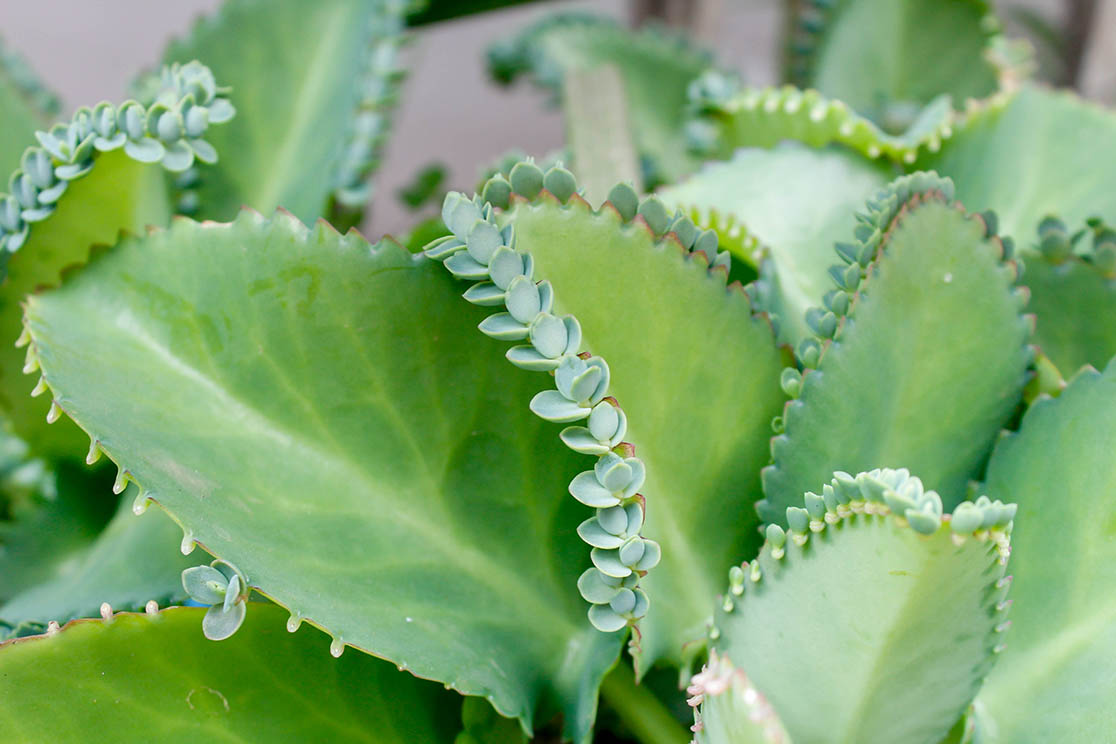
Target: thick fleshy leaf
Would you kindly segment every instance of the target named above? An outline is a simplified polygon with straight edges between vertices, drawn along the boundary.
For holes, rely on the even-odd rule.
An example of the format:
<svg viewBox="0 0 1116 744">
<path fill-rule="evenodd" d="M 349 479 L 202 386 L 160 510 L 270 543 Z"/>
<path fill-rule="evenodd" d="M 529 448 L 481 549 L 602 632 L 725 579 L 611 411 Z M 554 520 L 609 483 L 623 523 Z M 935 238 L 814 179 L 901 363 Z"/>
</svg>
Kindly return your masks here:
<svg viewBox="0 0 1116 744">
<path fill-rule="evenodd" d="M 765 500 L 758 505 L 764 520 L 786 525 L 785 510 L 833 472 L 907 466 L 937 488 L 949 509 L 964 497 L 968 481 L 977 476 L 996 438 L 1020 399 L 1029 357 L 1027 324 L 1020 311 L 1026 295 L 1013 289 L 1017 268 L 1005 258 L 1000 240 L 986 237 L 986 223 L 945 202 L 940 192 L 932 191 L 905 203 L 886 193 L 876 202 L 891 206 L 860 227 L 869 243 L 858 243 L 850 251 L 873 256 L 854 292 L 839 290 L 830 301 L 833 306 L 844 303 L 846 313 L 822 312 L 814 317 L 820 328 L 835 337 L 793 388 L 782 421 L 783 432 L 772 440 L 773 465 L 764 471 Z"/>
<path fill-rule="evenodd" d="M 1009 497 L 1019 503 L 1011 568 L 1014 575 L 1012 629 L 1000 664 L 980 694 L 999 733 L 990 740 L 1000 744 L 1087 743 L 1105 741 L 1116 728 L 1116 678 L 1112 672 L 1116 657 L 1116 497 L 1116 460 L 1112 456 L 1112 443 L 1116 438 L 1116 364 L 1109 364 L 1103 375 L 1091 370 L 1081 371 L 1056 399 L 1039 399 L 1025 415 L 1019 431 L 1000 442 L 989 464 L 987 487 L 990 496 Z"/>
<path fill-rule="evenodd" d="M 1070 225 L 1081 225 L 1089 217 L 1100 216 L 1110 223 L 1116 223 L 1116 170 L 1108 166 L 1116 157 L 1116 115 L 1064 91 L 1055 92 L 1027 85 L 1006 104 L 987 107 L 971 113 L 937 154 L 924 155 L 917 164 L 920 169 L 937 171 L 955 181 L 957 198 L 972 210 L 994 209 L 1000 220 L 1000 232 L 1021 242 L 1033 238 L 1039 223 L 1046 215 L 1057 214 Z"/>
<path fill-rule="evenodd" d="M 1095 266 L 1074 256 L 1059 264 L 1029 252 L 1024 255 L 1024 274 L 1019 282 L 1029 288 L 1030 298 L 1027 309 L 1036 316 L 1035 343 L 1066 377 L 1071 376 L 1086 363 L 1101 370 L 1116 353 L 1116 279 L 1106 275 Z"/>
<path fill-rule="evenodd" d="M 178 116 L 169 129 L 155 124 L 171 114 L 168 108 L 200 113 L 190 132 L 199 137 L 235 113 L 207 67 L 194 60 L 186 64 L 166 66 L 141 80 L 141 101 L 131 100 L 116 107 L 106 102 L 77 110 L 69 121 L 59 123 L 48 132 L 36 132 L 39 145 L 27 150 L 9 182 L 12 195 L 0 195 L 0 276 L 7 274 L 0 291 L 0 403 L 8 414 L 14 431 L 38 453 L 54 456 L 79 453 L 84 447 L 80 433 L 70 423 L 47 429 L 46 425 L 58 416 L 42 402 L 30 400 L 28 393 L 35 389 L 33 378 L 20 380 L 24 354 L 11 346 L 20 334 L 21 302 L 31 290 L 57 284 L 62 270 L 83 264 L 94 244 L 111 244 L 121 231 L 140 232 L 149 225 L 163 225 L 171 213 L 163 169 L 174 169 L 174 162 L 155 163 L 185 135 Z M 151 143 L 162 155 L 145 146 L 137 151 L 137 143 Z M 224 109 L 225 118 L 215 116 Z"/>
<path fill-rule="evenodd" d="M 814 519 L 809 530 L 782 535 L 784 542 L 766 544 L 755 562 L 733 581 L 715 620 L 714 647 L 746 672 L 757 690 L 767 698 L 795 744 L 937 744 L 965 711 L 994 661 L 1005 624 L 1003 600 L 1009 582 L 1004 581 L 1010 525 L 1002 523 L 990 531 L 958 533 L 942 520 L 931 534 L 921 534 L 894 515 L 883 516 L 885 502 L 863 500 L 862 476 L 833 480 L 827 496 L 836 493 L 837 509 L 820 508 L 825 519 Z"/>
<path fill-rule="evenodd" d="M 738 286 L 726 289 L 723 276 L 670 239 L 659 241 L 642 225 L 625 226 L 617 211 L 608 206 L 596 213 L 577 197 L 562 205 L 545 195 L 531 202 L 518 201 L 506 217 L 515 226 L 516 246 L 534 257 L 536 278 L 549 280 L 554 288 L 555 312 L 569 312 L 580 320 L 587 350 L 608 360 L 611 373 L 610 389 L 627 416 L 625 440 L 633 443 L 646 468 L 647 519 L 644 534 L 662 544 L 662 563 L 644 579 L 651 602 L 649 614 L 641 623 L 641 672 L 659 658 L 682 661 L 684 644 L 701 638 L 718 587 L 712 579 L 724 565 L 758 543 L 752 501 L 758 494 L 758 473 L 767 457 L 770 418 L 778 409 L 780 398 L 777 382 L 780 359 L 767 321 L 752 314 L 750 304 Z"/>
<path fill-rule="evenodd" d="M 695 708 L 694 744 L 783 744 L 786 740 L 786 733 L 770 705 L 743 671 L 734 667 L 730 659 L 720 656 L 713 650 L 707 664 L 693 677 L 687 690 L 689 704 Z"/>
<path fill-rule="evenodd" d="M 363 206 L 368 195 L 361 192 L 368 172 L 378 163 L 380 141 L 386 131 L 397 75 L 394 61 L 403 4 L 394 0 L 228 0 L 213 17 L 202 19 L 187 38 L 170 43 L 165 61 L 205 60 L 222 84 L 232 87 L 238 117 L 206 138 L 220 154 L 220 163 L 204 172 L 197 190 L 199 218 L 229 220 L 245 205 L 268 213 L 281 205 L 307 223 L 325 215 L 334 196 L 353 207 Z"/>
<path fill-rule="evenodd" d="M 811 333 L 805 323 L 805 310 L 820 304 L 834 282 L 827 271 L 834 262 L 833 243 L 849 238 L 855 225 L 854 212 L 892 177 L 892 170 L 884 164 L 870 162 L 853 153 L 837 148 L 818 150 L 787 141 L 769 150 L 743 149 L 736 152 L 731 161 L 711 164 L 698 174 L 679 185 L 659 193 L 667 205 L 733 216 L 747 233 L 768 248 L 769 253 L 761 263 L 766 309 L 779 318 L 780 340 L 794 344 Z M 753 261 L 750 251 L 742 255 L 734 251 L 733 261 Z M 725 246 L 730 250 L 748 250 L 743 244 L 730 242 Z"/>
<path fill-rule="evenodd" d="M 107 472 L 89 473 L 73 462 L 61 462 L 53 472 L 46 470 L 41 461 L 21 460 L 19 469 L 5 474 L 0 502 L 9 519 L 0 521 L 0 607 L 13 597 L 72 568 L 111 519 L 115 510 L 116 498 L 111 494 L 112 474 Z M 4 439 L 5 448 L 12 440 Z"/>
<path fill-rule="evenodd" d="M 951 133 L 951 126 L 955 117 L 947 96 L 939 97 L 922 108 L 903 133 L 890 134 L 840 100 L 829 98 L 814 89 L 801 90 L 792 86 L 740 90 L 737 82 L 718 73 L 707 73 L 690 88 L 691 107 L 696 112 L 688 130 L 695 148 L 709 156 L 726 159 L 739 147 L 769 147 L 783 140 L 796 140 L 817 148 L 837 142 L 873 159 L 884 157 L 895 162 L 914 163 L 920 150 L 936 151 Z"/>
<path fill-rule="evenodd" d="M 816 89 L 847 104 L 876 121 L 888 131 L 905 128 L 921 107 L 941 94 L 949 94 L 958 106 L 968 98 L 984 98 L 998 89 L 997 70 L 987 56 L 990 41 L 998 35 L 998 24 L 985 0 L 848 0 L 837 3 L 800 2 L 796 4 L 789 71 L 795 84 Z"/>
<path fill-rule="evenodd" d="M 116 514 L 101 533 L 86 547 L 50 564 L 50 571 L 35 585 L 27 588 L 0 606 L 0 619 L 14 625 L 27 621 L 63 623 L 74 618 L 98 616 L 104 603 L 118 610 L 139 610 L 151 599 L 161 606 L 185 600 L 186 596 L 181 581 L 181 571 L 197 562 L 181 554 L 177 542 L 182 532 L 166 515 L 154 510 L 139 516 L 133 514 L 132 499 L 139 491 L 133 486 L 124 493 Z M 86 499 L 107 494 L 80 493 Z"/>
<path fill-rule="evenodd" d="M 34 132 L 48 125 L 57 113 L 59 103 L 56 97 L 42 86 L 23 58 L 5 46 L 0 39 L 0 173 L 9 174 L 18 167 L 22 154 L 27 147 L 35 144 Z"/>
<path fill-rule="evenodd" d="M 545 19 L 522 31 L 516 38 L 494 46 L 489 53 L 490 74 L 506 83 L 522 72 L 528 72 L 536 82 L 559 94 L 567 70 L 589 70 L 605 65 L 614 65 L 622 78 L 629 110 L 629 120 L 639 153 L 649 162 L 648 186 L 671 181 L 695 169 L 699 163 L 688 151 L 684 131 L 687 85 L 710 65 L 709 55 L 691 46 L 683 39 L 652 28 L 632 32 L 610 19 L 594 15 L 566 13 Z"/>
<path fill-rule="evenodd" d="M 94 737 L 114 741 L 177 741 L 210 739 L 231 742 L 303 742 L 307 741 L 450 744 L 458 726 L 458 698 L 437 685 L 400 672 L 388 663 L 359 654 L 336 660 L 323 650 L 317 632 L 288 635 L 283 629 L 283 611 L 271 606 L 253 605 L 243 628 L 232 638 L 217 644 L 205 640 L 197 629 L 205 609 L 176 607 L 153 615 L 118 614 L 109 621 L 76 621 L 55 634 L 21 639 L 0 646 L 0 695 L 5 703 L 0 718 L 0 737 L 5 741 L 84 741 Z"/>
<path fill-rule="evenodd" d="M 38 378 L 24 375 L 25 352 L 13 345 L 21 332 L 22 302 L 26 295 L 38 288 L 58 284 L 63 269 L 87 262 L 92 244 L 113 244 L 121 231 L 140 233 L 149 225 L 163 225 L 171 215 L 162 167 L 142 164 L 118 150 L 100 155 L 93 170 L 83 178 L 72 183 L 49 219 L 34 225 L 27 242 L 11 255 L 7 269 L 7 277 L 0 290 L 0 397 L 14 430 L 32 446 L 33 451 L 53 456 L 81 456 L 90 441 L 68 420 L 48 426 L 46 418 L 50 405 L 49 399 L 30 397 Z"/>
<path fill-rule="evenodd" d="M 303 618 L 331 632 L 336 653 L 351 644 L 468 693 L 490 696 L 497 708 L 530 724 L 537 710 L 563 710 L 569 737 L 583 741 L 593 722 L 598 682 L 616 657 L 621 639 L 591 629 L 575 581 L 590 561 L 575 528 L 587 515 L 565 487 L 583 465 L 527 407 L 539 380 L 508 365 L 497 344 L 475 330 L 485 311 L 466 304 L 445 269 L 388 241 L 374 248 L 354 233 L 343 238 L 323 223 L 310 232 L 287 214 L 269 220 L 245 211 L 232 226 L 178 221 L 166 232 L 125 241 L 73 276 L 61 289 L 28 300 L 32 348 L 62 409 L 97 437 L 108 456 L 119 464 L 207 550 L 237 566 L 252 586 L 292 611 L 292 627 Z"/>
</svg>

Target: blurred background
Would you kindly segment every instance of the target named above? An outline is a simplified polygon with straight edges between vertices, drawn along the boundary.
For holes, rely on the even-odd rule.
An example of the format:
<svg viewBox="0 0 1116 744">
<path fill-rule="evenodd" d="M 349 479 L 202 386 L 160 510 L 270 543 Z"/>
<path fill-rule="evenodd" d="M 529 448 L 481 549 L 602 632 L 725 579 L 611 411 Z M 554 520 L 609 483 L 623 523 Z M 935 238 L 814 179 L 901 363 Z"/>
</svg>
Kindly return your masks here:
<svg viewBox="0 0 1116 744">
<path fill-rule="evenodd" d="M 545 93 L 525 83 L 502 89 L 488 81 L 484 60 L 487 47 L 541 17 L 562 10 L 580 10 L 609 15 L 637 25 L 650 18 L 688 28 L 712 50 L 721 68 L 738 70 L 746 82 L 757 85 L 777 84 L 783 0 L 547 0 L 517 4 L 511 7 L 417 27 L 405 55 L 409 77 L 397 112 L 385 160 L 377 178 L 377 195 L 362 228 L 368 236 L 403 232 L 415 223 L 415 216 L 397 196 L 422 166 L 439 164 L 446 172 L 444 187 L 472 191 L 481 167 L 514 147 L 534 155 L 543 155 L 564 144 L 561 111 L 541 104 Z M 4 0 L 0 5 L 0 35 L 8 47 L 22 54 L 60 96 L 67 114 L 83 102 L 124 99 L 134 71 L 157 61 L 167 39 L 185 34 L 197 16 L 216 10 L 221 0 Z M 1035 48 L 1040 78 L 1061 85 L 1072 85 L 1097 101 L 1116 102 L 1116 0 L 1002 0 L 995 5 L 1012 35 L 1029 37 Z M 440 4 L 462 5 L 431 0 L 428 17 L 436 17 Z M 480 0 L 476 8 L 506 3 Z"/>
</svg>

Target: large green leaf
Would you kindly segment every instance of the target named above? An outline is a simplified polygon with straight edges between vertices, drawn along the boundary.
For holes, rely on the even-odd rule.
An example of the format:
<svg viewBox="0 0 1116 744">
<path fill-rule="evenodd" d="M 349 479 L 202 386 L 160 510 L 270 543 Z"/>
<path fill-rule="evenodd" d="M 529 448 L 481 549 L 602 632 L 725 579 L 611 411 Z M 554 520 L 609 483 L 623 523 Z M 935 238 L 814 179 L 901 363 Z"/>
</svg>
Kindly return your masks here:
<svg viewBox="0 0 1116 744">
<path fill-rule="evenodd" d="M 0 173 L 9 173 L 18 167 L 20 158 L 27 147 L 35 144 L 34 131 L 48 125 L 60 106 L 57 98 L 43 87 L 21 56 L 6 47 L 0 39 Z"/>
<path fill-rule="evenodd" d="M 752 683 L 770 702 L 795 744 L 935 744 L 943 739 L 968 706 L 996 657 L 1004 628 L 1006 582 L 1004 576 L 1013 507 L 985 501 L 960 505 L 949 522 L 942 518 L 942 500 L 905 471 L 876 471 L 855 477 L 842 473 L 825 486 L 822 496 L 806 495 L 806 509 L 792 507 L 790 535 L 773 526 L 756 562 L 730 572 L 730 588 L 716 618 L 715 647 L 746 672 Z"/>
<path fill-rule="evenodd" d="M 109 472 L 87 473 L 75 462 L 61 462 L 54 472 L 45 472 L 42 463 L 33 461 L 24 465 L 25 473 L 14 473 L 4 482 L 5 490 L 22 490 L 27 492 L 11 494 L 11 521 L 0 521 L 0 608 L 9 600 L 60 573 L 71 571 L 113 516 L 116 500 L 110 491 L 112 476 Z M 0 609 L 0 619 L 12 619 Z M 42 620 L 64 618 L 46 617 Z"/>
<path fill-rule="evenodd" d="M 744 672 L 733 665 L 731 659 L 712 650 L 708 662 L 691 680 L 687 688 L 688 702 L 694 709 L 694 744 L 780 744 L 787 740 L 785 730 L 770 705 Z"/>
<path fill-rule="evenodd" d="M 10 344 L 20 335 L 22 299 L 36 288 L 57 284 L 63 270 L 86 262 L 91 245 L 114 243 L 120 231 L 142 232 L 148 225 L 162 225 L 169 219 L 170 207 L 162 167 L 176 172 L 191 167 L 196 157 L 210 162 L 216 155 L 201 137 L 215 130 L 210 125 L 226 122 L 235 112 L 207 68 L 196 63 L 163 69 L 157 77 L 149 78 L 144 102 L 129 101 L 115 107 L 107 103 L 77 110 L 70 121 L 36 134 L 40 145 L 27 151 L 9 182 L 13 195 L 0 194 L 0 258 L 7 262 L 0 291 L 0 403 L 9 415 L 13 429 L 38 452 L 51 455 L 77 454 L 84 436 L 69 422 L 47 428 L 48 404 L 29 398 L 35 380 L 22 377 L 23 355 Z"/>
<path fill-rule="evenodd" d="M 604 65 L 616 65 L 623 80 L 635 142 L 650 169 L 648 186 L 671 181 L 696 169 L 699 161 L 689 154 L 684 129 L 687 88 L 711 64 L 710 55 L 687 44 L 685 40 L 653 27 L 631 32 L 609 18 L 579 13 L 563 13 L 547 18 L 525 29 L 516 37 L 494 46 L 489 53 L 489 66 L 492 75 L 501 82 L 509 82 L 521 73 L 528 73 L 539 84 L 557 92 L 562 90 L 564 74 L 573 69 L 589 70 Z"/>
<path fill-rule="evenodd" d="M 969 479 L 977 476 L 996 438 L 1020 399 L 1029 357 L 1027 323 L 1020 313 L 1026 292 L 1013 289 L 1017 270 L 998 239 L 986 235 L 986 223 L 945 202 L 947 183 L 920 174 L 899 180 L 872 202 L 876 205 L 857 228 L 858 243 L 841 246 L 847 262 L 837 270 L 845 287 L 827 296 L 826 306 L 811 314 L 820 339 L 799 349 L 807 373 L 788 372 L 783 382 L 792 398 L 781 420 L 784 431 L 772 441 L 773 465 L 764 471 L 765 500 L 758 505 L 765 521 L 785 523 L 784 510 L 833 472 L 908 465 L 935 485 L 949 507 L 964 497 Z"/>
<path fill-rule="evenodd" d="M 165 223 L 171 215 L 162 175 L 158 169 L 135 161 L 119 151 L 101 155 L 94 171 L 87 177 L 71 185 L 52 216 L 45 222 L 35 225 L 27 242 L 10 259 L 6 278 L 0 290 L 0 397 L 14 430 L 29 442 L 35 451 L 52 456 L 79 455 L 89 439 L 67 419 L 48 426 L 49 401 L 30 397 L 37 380 L 22 374 L 25 353 L 13 345 L 22 328 L 22 302 L 27 295 L 39 287 L 57 284 L 64 269 L 86 263 L 92 245 L 114 242 L 121 230 L 140 232 L 148 225 Z"/>
<path fill-rule="evenodd" d="M 1000 667 L 991 675 L 981 695 L 999 733 L 992 741 L 1015 744 L 1045 743 L 1082 744 L 1108 740 L 1116 727 L 1116 676 L 1112 675 L 1116 656 L 1116 496 L 1116 460 L 1112 456 L 1112 443 L 1116 437 L 1116 364 L 1110 364 L 1103 375 L 1089 369 L 1079 373 L 1057 399 L 1041 399 L 1026 413 L 1019 431 L 999 444 L 989 464 L 987 487 L 990 495 L 1008 495 L 1019 503 L 1011 568 L 1015 577 L 1013 626 Z"/>
<path fill-rule="evenodd" d="M 1019 282 L 1031 291 L 1027 310 L 1036 316 L 1035 343 L 1063 374 L 1070 376 L 1087 363 L 1100 370 L 1116 353 L 1116 275 L 1111 268 L 1098 266 L 1095 252 L 1090 250 L 1087 254 L 1047 255 L 1033 251 L 1024 254 L 1025 273 Z"/>
<path fill-rule="evenodd" d="M 794 142 L 785 142 L 769 150 L 745 149 L 736 152 L 731 161 L 711 164 L 694 177 L 659 194 L 666 203 L 674 206 L 715 211 L 735 217 L 747 231 L 769 249 L 769 256 L 761 264 L 765 308 L 779 318 L 780 339 L 794 344 L 810 333 L 805 321 L 805 310 L 818 305 L 834 282 L 827 271 L 834 261 L 833 243 L 847 239 L 855 226 L 854 211 L 890 180 L 893 171 L 885 165 L 872 163 L 850 152 L 835 148 L 816 150 Z M 734 254 L 734 260 L 751 258 Z"/>
<path fill-rule="evenodd" d="M 920 110 L 903 133 L 890 134 L 842 101 L 830 98 L 813 89 L 804 90 L 790 86 L 741 90 L 737 81 L 716 72 L 707 72 L 690 87 L 689 96 L 694 119 L 688 124 L 692 147 L 708 156 L 727 160 L 736 149 L 743 147 L 769 147 L 783 140 L 794 140 L 816 147 L 839 143 L 872 159 L 883 157 L 896 162 L 914 163 L 920 150 L 937 151 L 952 132 L 951 126 L 955 117 L 947 96 L 939 97 Z"/>
<path fill-rule="evenodd" d="M 351 644 L 467 693 L 483 695 L 529 728 L 537 714 L 564 711 L 567 735 L 581 742 L 592 726 L 600 680 L 615 659 L 622 638 L 592 629 L 575 584 L 589 557 L 574 528 L 588 514 L 565 491 L 584 459 L 565 449 L 527 407 L 541 381 L 508 365 L 497 344 L 475 331 L 483 313 L 465 304 L 440 265 L 412 256 L 391 241 L 373 248 L 355 233 L 343 238 L 322 222 L 312 232 L 284 213 L 270 220 L 246 211 L 231 225 L 178 221 L 168 231 L 122 242 L 55 290 L 27 301 L 33 354 L 59 406 L 93 436 L 107 453 L 206 550 L 236 565 L 255 588 L 292 611 L 292 629 L 303 619 L 332 633 L 336 654 Z"/>
<path fill-rule="evenodd" d="M 797 4 L 791 66 L 792 82 L 802 87 L 811 87 L 843 101 L 891 131 L 905 127 L 922 106 L 941 94 L 950 94 L 958 104 L 969 98 L 985 98 L 998 88 L 997 69 L 987 57 L 990 41 L 997 36 L 998 23 L 985 0 L 841 0 L 835 3 L 804 0 Z"/>
<path fill-rule="evenodd" d="M 164 605 L 185 599 L 180 572 L 197 562 L 182 555 L 174 543 L 180 535 L 180 529 L 163 513 L 151 512 L 138 517 L 132 512 L 132 499 L 138 491 L 134 486 L 125 492 L 114 517 L 97 537 L 79 550 L 54 557 L 47 565 L 45 575 L 0 606 L 0 619 L 14 625 L 27 621 L 63 623 L 74 618 L 97 616 L 104 602 L 119 610 L 142 609 L 150 599 Z M 78 497 L 90 502 L 93 494 L 79 492 Z"/>
<path fill-rule="evenodd" d="M 609 361 L 612 392 L 628 416 L 627 436 L 646 466 L 647 515 L 645 533 L 662 544 L 663 561 L 645 580 L 652 607 L 640 627 L 639 659 L 641 673 L 658 659 L 683 662 L 684 644 L 701 639 L 718 587 L 712 579 L 719 567 L 757 546 L 757 523 L 751 505 L 760 492 L 759 471 L 766 461 L 770 419 L 782 401 L 777 382 L 781 362 L 768 321 L 754 314 L 740 286 L 726 287 L 723 270 L 711 270 L 704 254 L 692 253 L 671 236 L 662 239 L 642 220 L 629 222 L 610 203 L 596 213 L 579 197 L 562 204 L 545 192 L 529 200 L 516 198 L 505 219 L 514 225 L 517 249 L 533 256 L 536 276 L 553 284 L 556 309 L 578 317 L 587 349 Z M 677 226 L 678 234 L 694 234 Z"/>
<path fill-rule="evenodd" d="M 55 634 L 16 640 L 0 646 L 0 739 L 11 742 L 54 742 L 87 740 L 185 742 L 208 740 L 231 742 L 373 742 L 377 744 L 451 743 L 459 708 L 455 696 L 435 685 L 399 672 L 388 663 L 360 655 L 334 660 L 307 634 L 292 636 L 283 631 L 283 612 L 275 607 L 255 605 L 237 636 L 215 645 L 197 632 L 203 610 L 177 607 L 151 616 L 120 614 L 107 621 L 76 621 Z"/>
<path fill-rule="evenodd" d="M 917 162 L 917 168 L 936 171 L 956 182 L 957 198 L 972 209 L 994 209 L 1000 219 L 1000 232 L 1021 241 L 1031 239 L 1043 217 L 1055 213 L 1071 225 L 1080 225 L 1091 216 L 1100 216 L 1110 223 L 1116 222 L 1116 171 L 1107 165 L 1116 159 L 1116 115 L 1069 93 L 1026 86 L 1005 105 L 992 105 L 972 112 L 938 154 L 926 154 Z"/>
<path fill-rule="evenodd" d="M 198 217 L 230 221 L 244 204 L 267 213 L 281 205 L 307 223 L 326 215 L 333 197 L 347 207 L 361 207 L 369 198 L 365 184 L 368 172 L 377 165 L 398 72 L 395 61 L 403 2 L 392 0 L 227 0 L 214 16 L 200 20 L 188 38 L 172 42 L 165 55 L 166 62 L 202 59 L 224 84 L 232 87 L 239 117 L 211 138 L 222 156 L 219 164 L 202 175 L 196 192 Z"/>
</svg>

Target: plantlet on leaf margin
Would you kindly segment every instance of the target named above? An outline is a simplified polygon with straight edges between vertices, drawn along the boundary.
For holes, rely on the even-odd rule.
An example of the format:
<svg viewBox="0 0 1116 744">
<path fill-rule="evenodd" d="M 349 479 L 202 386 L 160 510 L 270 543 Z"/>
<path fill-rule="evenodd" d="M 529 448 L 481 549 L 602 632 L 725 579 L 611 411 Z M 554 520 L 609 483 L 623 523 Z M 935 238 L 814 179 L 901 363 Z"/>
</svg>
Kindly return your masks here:
<svg viewBox="0 0 1116 744">
<path fill-rule="evenodd" d="M 251 590 L 245 577 L 236 567 L 226 561 L 218 559 L 209 564 L 188 568 L 182 572 L 182 584 L 190 598 L 203 605 L 210 605 L 202 621 L 203 632 L 206 638 L 217 641 L 226 639 L 233 635 L 245 619 L 247 600 Z"/>
<path fill-rule="evenodd" d="M 28 148 L 21 159 L 21 169 L 13 174 L 9 182 L 10 195 L 0 195 L 0 248 L 4 259 L 25 244 L 32 224 L 49 218 L 71 182 L 89 174 L 98 153 L 122 149 L 132 159 L 145 163 L 160 162 L 170 172 L 182 172 L 190 168 L 196 159 L 210 164 L 217 161 L 216 149 L 202 138 L 210 125 L 228 122 L 236 113 L 227 97 L 228 89 L 218 87 L 211 71 L 199 62 L 167 66 L 148 88 L 143 102 L 131 100 L 115 107 L 105 101 L 92 108 L 79 108 L 69 124 L 58 124 L 48 132 L 36 132 L 40 146 Z"/>
<path fill-rule="evenodd" d="M 639 492 L 645 478 L 645 468 L 632 445 L 622 441 L 628 421 L 615 399 L 608 397 L 609 367 L 602 358 L 579 352 L 582 343 L 581 328 L 576 317 L 552 315 L 554 294 L 549 281 L 534 282 L 532 256 L 516 250 L 514 225 L 500 226 L 492 204 L 506 207 L 513 193 L 532 198 L 544 189 L 563 203 L 578 195 L 574 175 L 559 165 L 544 172 L 532 162 L 526 160 L 512 167 L 509 180 L 499 176 L 486 183 L 482 196 L 471 199 L 454 191 L 446 196 L 441 216 L 452 234 L 431 243 L 425 250 L 427 257 L 443 261 L 447 269 L 458 278 L 477 281 L 462 296 L 480 306 L 504 306 L 506 311 L 489 316 L 478 326 L 483 333 L 499 340 L 525 340 L 529 343 L 511 347 L 505 356 L 522 369 L 553 372 L 556 389 L 540 392 L 530 402 L 530 410 L 548 422 L 569 423 L 588 420 L 586 426 L 566 427 L 559 436 L 571 450 L 599 457 L 593 469 L 578 474 L 569 485 L 569 493 L 580 502 L 596 509 L 596 515 L 578 526 L 578 534 L 591 548 L 592 566 L 577 580 L 581 596 L 590 603 L 589 620 L 601 632 L 614 632 L 637 623 L 646 613 L 650 602 L 639 585 L 640 578 L 661 560 L 659 544 L 640 535 L 647 503 Z M 635 206 L 639 199 L 632 188 L 621 186 L 613 201 Z"/>
</svg>

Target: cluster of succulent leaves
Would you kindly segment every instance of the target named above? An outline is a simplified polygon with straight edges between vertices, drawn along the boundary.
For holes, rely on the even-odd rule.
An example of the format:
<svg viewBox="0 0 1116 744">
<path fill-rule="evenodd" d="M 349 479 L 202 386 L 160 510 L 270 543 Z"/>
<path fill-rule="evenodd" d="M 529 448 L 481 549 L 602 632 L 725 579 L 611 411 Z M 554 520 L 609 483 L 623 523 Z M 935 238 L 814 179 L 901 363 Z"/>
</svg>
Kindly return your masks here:
<svg viewBox="0 0 1116 744">
<path fill-rule="evenodd" d="M 134 100 L 83 107 L 57 125 L 57 101 L 15 56 L 0 53 L 0 162 L 12 175 L 0 200 L 0 405 L 0 632 L 0 737 L 5 741 L 80 741 L 93 728 L 113 738 L 490 743 L 556 739 L 726 744 L 1099 742 L 1116 731 L 1116 457 L 1116 170 L 1116 113 L 1027 81 L 1027 56 L 1002 34 L 988 4 L 974 0 L 798 0 L 788 5 L 786 86 L 752 89 L 678 35 L 582 16 L 553 16 L 494 46 L 488 62 L 501 83 L 523 74 L 562 98 L 569 116 L 586 109 L 570 76 L 600 73 L 619 83 L 627 129 L 598 124 L 599 138 L 639 156 L 634 180 L 596 194 L 573 174 L 600 174 L 578 138 L 556 157 L 509 157 L 487 170 L 476 194 L 448 193 L 431 239 L 369 241 L 349 227 L 361 221 L 402 81 L 400 50 L 416 9 L 396 0 L 227 0 L 136 83 Z M 442 182 L 429 176 L 416 205 Z"/>
</svg>

